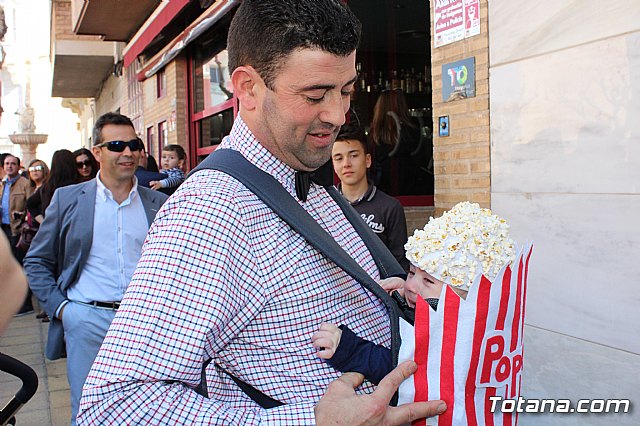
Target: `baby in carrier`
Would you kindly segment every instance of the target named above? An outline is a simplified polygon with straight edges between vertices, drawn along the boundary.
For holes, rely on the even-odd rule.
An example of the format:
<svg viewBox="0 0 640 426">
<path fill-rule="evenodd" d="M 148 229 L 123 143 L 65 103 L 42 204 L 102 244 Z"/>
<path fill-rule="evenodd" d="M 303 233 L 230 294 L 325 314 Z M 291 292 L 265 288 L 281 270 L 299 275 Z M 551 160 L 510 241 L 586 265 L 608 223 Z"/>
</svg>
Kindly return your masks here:
<svg viewBox="0 0 640 426">
<path fill-rule="evenodd" d="M 444 285 L 450 286 L 463 300 L 477 276 L 482 274 L 492 281 L 504 266 L 511 263 L 515 257 L 515 245 L 509 234 L 509 227 L 505 220 L 474 203 L 463 202 L 458 204 L 439 218 L 431 218 L 422 230 L 416 230 L 405 245 L 406 255 L 411 264 L 406 282 L 399 291 L 410 308 L 415 308 L 418 297 L 424 299 L 432 309 L 437 310 L 439 298 Z M 313 346 L 317 349 L 317 355 L 339 371 L 344 372 L 361 372 L 367 379 L 376 384 L 393 369 L 391 350 L 361 338 L 346 326 L 323 323 L 312 337 Z"/>
</svg>

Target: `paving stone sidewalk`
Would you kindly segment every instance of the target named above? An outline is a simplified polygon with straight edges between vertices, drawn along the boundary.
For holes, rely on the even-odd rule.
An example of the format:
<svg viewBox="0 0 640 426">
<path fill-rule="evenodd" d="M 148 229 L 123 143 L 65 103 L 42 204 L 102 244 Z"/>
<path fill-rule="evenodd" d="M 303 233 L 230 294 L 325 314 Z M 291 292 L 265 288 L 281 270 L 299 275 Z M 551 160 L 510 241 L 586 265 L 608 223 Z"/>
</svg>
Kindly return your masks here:
<svg viewBox="0 0 640 426">
<path fill-rule="evenodd" d="M 33 368 L 39 379 L 38 389 L 34 397 L 16 414 L 16 426 L 37 426 L 41 425 L 66 426 L 70 425 L 70 411 L 69 388 L 66 375 L 66 359 L 51 361 L 45 359 L 44 352 L 44 347 L 47 337 L 48 324 L 40 322 L 33 313 L 20 317 L 14 318 L 8 329 L 0 339 L 0 351 L 19 360 Z M 0 371 L 0 408 L 5 406 L 20 388 L 22 384 L 20 380 L 6 373 Z"/>
</svg>

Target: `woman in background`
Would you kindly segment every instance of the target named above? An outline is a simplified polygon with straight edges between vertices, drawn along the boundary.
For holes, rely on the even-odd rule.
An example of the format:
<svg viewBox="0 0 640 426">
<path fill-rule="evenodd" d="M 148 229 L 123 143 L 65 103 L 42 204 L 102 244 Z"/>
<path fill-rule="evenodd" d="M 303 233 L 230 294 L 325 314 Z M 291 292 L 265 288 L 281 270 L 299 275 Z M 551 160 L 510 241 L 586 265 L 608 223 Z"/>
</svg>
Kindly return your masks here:
<svg viewBox="0 0 640 426">
<path fill-rule="evenodd" d="M 33 159 L 29 164 L 27 169 L 30 182 L 35 192 L 43 183 L 48 176 L 49 172 L 49 169 L 46 164 L 42 161 L 38 159 Z"/>
<path fill-rule="evenodd" d="M 398 89 L 382 91 L 374 107 L 374 112 L 371 127 L 371 135 L 374 146 L 374 182 L 382 191 L 394 196 L 403 195 L 414 195 L 433 194 L 433 176 L 428 173 L 428 165 L 431 154 L 429 141 L 421 133 L 421 127 L 418 121 L 410 115 L 406 99 L 402 91 Z"/>
<path fill-rule="evenodd" d="M 77 168 L 78 173 L 80 177 L 80 182 L 84 182 L 93 179 L 97 174 L 99 167 L 97 162 L 91 151 L 85 148 L 81 148 L 73 152 L 73 156 L 75 157 L 75 164 Z"/>
</svg>

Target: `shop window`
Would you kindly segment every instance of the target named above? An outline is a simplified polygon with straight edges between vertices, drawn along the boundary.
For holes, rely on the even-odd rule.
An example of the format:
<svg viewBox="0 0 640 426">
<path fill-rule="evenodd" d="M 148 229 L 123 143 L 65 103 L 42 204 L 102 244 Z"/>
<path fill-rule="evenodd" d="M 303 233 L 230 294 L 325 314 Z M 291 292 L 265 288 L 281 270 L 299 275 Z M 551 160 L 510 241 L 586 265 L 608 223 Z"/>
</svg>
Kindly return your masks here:
<svg viewBox="0 0 640 426">
<path fill-rule="evenodd" d="M 168 143 L 167 126 L 167 122 L 165 121 L 161 121 L 163 122 L 158 123 L 158 130 L 159 148 L 159 153 L 161 153 L 162 147 L 166 146 Z"/>
<path fill-rule="evenodd" d="M 150 126 L 146 128 L 146 147 L 150 155 L 158 156 L 158 152 L 155 152 L 156 148 L 154 144 L 154 139 L 153 126 Z"/>
<path fill-rule="evenodd" d="M 195 94 L 195 111 L 203 111 L 209 108 L 225 103 L 233 98 L 233 88 L 229 74 L 228 63 L 228 54 L 226 49 L 215 54 L 210 58 L 204 58 L 196 62 L 195 78 L 194 83 L 196 87 Z"/>
<path fill-rule="evenodd" d="M 163 69 L 162 69 L 156 73 L 156 92 L 157 98 L 165 97 L 166 93 L 166 75 L 164 67 Z"/>
<path fill-rule="evenodd" d="M 430 32 L 429 1 L 399 0 L 391 2 L 384 0 L 348 0 L 348 5 L 363 24 L 361 43 L 357 53 L 356 66 L 359 77 L 352 99 L 351 120 L 355 117 L 367 130 L 370 140 L 374 159 L 370 176 L 384 192 L 397 197 L 405 205 L 428 205 L 433 203 L 433 161 L 431 93 Z"/>
<path fill-rule="evenodd" d="M 198 162 L 204 158 L 218 146 L 224 136 L 230 133 L 234 118 L 237 111 L 237 100 L 234 96 L 228 65 L 228 53 L 226 49 L 226 37 L 232 14 L 229 14 L 219 26 L 205 34 L 197 41 L 193 43 L 191 50 L 190 71 L 190 100 L 192 108 L 191 120 L 192 124 L 192 152 L 196 151 L 194 156 Z"/>
<path fill-rule="evenodd" d="M 213 148 L 221 142 L 223 137 L 228 135 L 233 124 L 234 114 L 232 109 L 228 109 L 202 119 L 197 122 L 197 131 L 200 136 L 199 143 L 200 148 Z M 203 154 L 199 161 L 203 159 L 207 156 Z"/>
</svg>

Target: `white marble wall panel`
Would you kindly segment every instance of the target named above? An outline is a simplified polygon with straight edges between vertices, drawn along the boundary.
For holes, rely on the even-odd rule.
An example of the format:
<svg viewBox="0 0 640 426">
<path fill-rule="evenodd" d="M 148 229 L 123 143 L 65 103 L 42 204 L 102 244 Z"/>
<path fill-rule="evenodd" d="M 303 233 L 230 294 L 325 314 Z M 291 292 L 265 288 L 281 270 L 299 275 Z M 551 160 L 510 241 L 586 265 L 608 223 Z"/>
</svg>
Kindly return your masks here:
<svg viewBox="0 0 640 426">
<path fill-rule="evenodd" d="M 520 414 L 519 426 L 569 426 L 600 425 L 635 426 L 640 424 L 640 387 L 637 382 L 640 375 L 640 356 L 534 327 L 529 326 L 525 328 L 525 350 L 522 393 L 523 398 L 547 399 L 551 398 L 571 400 L 574 404 L 580 399 L 631 399 L 631 413 L 572 414 Z"/>
<path fill-rule="evenodd" d="M 500 192 L 640 193 L 640 31 L 533 58 L 490 68 L 490 88 L 492 180 L 492 191 Z"/>
<path fill-rule="evenodd" d="M 492 210 L 510 222 L 513 239 L 520 241 L 533 240 L 534 246 L 529 275 L 526 318 L 527 324 L 635 353 L 640 354 L 640 235 L 640 195 L 595 194 L 518 194 L 492 193 Z"/>
<path fill-rule="evenodd" d="M 640 0 L 545 0 L 538 1 L 524 0 L 490 0 L 489 5 L 489 29 L 490 63 L 495 66 L 503 63 L 583 44 L 640 29 Z"/>
</svg>

